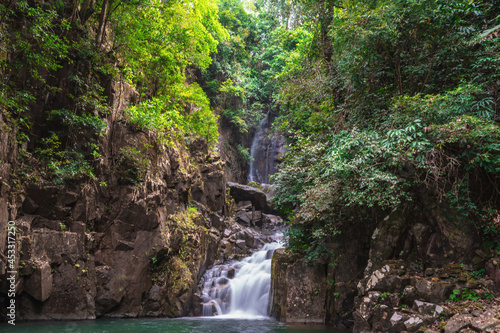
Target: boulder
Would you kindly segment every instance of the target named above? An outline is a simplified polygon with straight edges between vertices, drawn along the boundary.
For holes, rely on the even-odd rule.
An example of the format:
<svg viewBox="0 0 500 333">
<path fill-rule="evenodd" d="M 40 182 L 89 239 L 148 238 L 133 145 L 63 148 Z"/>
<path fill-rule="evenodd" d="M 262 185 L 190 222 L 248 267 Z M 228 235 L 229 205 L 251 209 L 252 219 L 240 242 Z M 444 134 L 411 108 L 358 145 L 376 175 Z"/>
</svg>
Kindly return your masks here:
<svg viewBox="0 0 500 333">
<path fill-rule="evenodd" d="M 400 332 L 406 330 L 406 326 L 405 323 L 409 318 L 407 314 L 403 313 L 394 312 L 390 319 L 391 327 L 395 330 L 399 331 Z"/>
<path fill-rule="evenodd" d="M 229 279 L 233 279 L 235 276 L 236 271 L 233 267 L 229 267 L 227 272 L 227 276 Z"/>
<path fill-rule="evenodd" d="M 236 220 L 237 222 L 246 226 L 251 226 L 252 224 L 251 218 L 248 215 L 248 213 L 244 212 L 236 216 Z"/>
<path fill-rule="evenodd" d="M 123 298 L 124 292 L 120 287 L 120 281 L 114 269 L 108 266 L 99 266 L 95 268 L 96 272 L 96 282 L 100 287 L 97 293 L 95 301 L 96 303 L 96 313 L 98 316 L 104 314 L 109 311 L 115 307 L 121 302 Z"/>
<path fill-rule="evenodd" d="M 425 279 L 416 279 L 415 286 L 416 296 L 418 299 L 433 303 L 437 303 L 442 302 L 448 299 L 452 292 L 455 287 L 455 285 L 449 281 L 443 280 L 434 281 Z"/>
<path fill-rule="evenodd" d="M 363 294 L 369 291 L 395 292 L 399 292 L 401 290 L 407 285 L 409 284 L 410 280 L 408 277 L 403 276 L 399 276 L 400 274 L 399 269 L 397 269 L 392 265 L 386 264 L 379 269 L 372 272 L 370 276 L 359 282 L 358 286 L 358 290 Z"/>
<path fill-rule="evenodd" d="M 424 324 L 423 320 L 421 318 L 417 317 L 412 317 L 407 320 L 404 323 L 408 332 L 415 332 L 419 330 Z"/>
<path fill-rule="evenodd" d="M 236 202 L 246 201 L 250 201 L 255 209 L 261 211 L 270 212 L 270 209 L 268 205 L 266 196 L 264 192 L 257 188 L 232 182 L 228 182 L 227 185 L 230 191 L 230 194 Z"/>
<path fill-rule="evenodd" d="M 36 262 L 36 268 L 33 272 L 25 281 L 24 291 L 30 295 L 37 300 L 43 302 L 49 298 L 52 292 L 53 279 L 50 266 L 47 262 Z"/>
<path fill-rule="evenodd" d="M 427 315 L 431 315 L 435 317 L 439 316 L 444 310 L 442 306 L 427 302 L 423 302 L 421 301 L 415 300 L 412 308 L 420 314 Z"/>
<path fill-rule="evenodd" d="M 394 258 L 402 249 L 402 245 L 403 243 L 402 238 L 404 238 L 404 232 L 407 228 L 408 222 L 405 218 L 401 209 L 396 209 L 381 222 L 373 233 L 370 248 L 370 259 L 374 262 L 378 262 Z"/>
<path fill-rule="evenodd" d="M 495 290 L 500 293 L 500 268 L 498 259 L 493 259 L 495 260 L 491 260 L 486 264 L 485 269 L 486 267 L 486 272 L 490 278 L 494 282 Z"/>
<path fill-rule="evenodd" d="M 279 226 L 283 223 L 283 219 L 279 216 L 270 214 L 262 214 L 262 222 L 264 227 L 270 228 Z"/>
</svg>

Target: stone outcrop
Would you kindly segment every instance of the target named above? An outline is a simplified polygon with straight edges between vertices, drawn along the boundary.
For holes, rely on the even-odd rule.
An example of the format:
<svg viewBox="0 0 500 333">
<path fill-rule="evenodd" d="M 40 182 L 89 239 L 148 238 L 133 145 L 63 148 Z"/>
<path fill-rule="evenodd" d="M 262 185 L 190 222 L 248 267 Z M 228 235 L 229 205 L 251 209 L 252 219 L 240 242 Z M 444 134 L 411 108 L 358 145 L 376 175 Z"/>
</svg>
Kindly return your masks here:
<svg viewBox="0 0 500 333">
<path fill-rule="evenodd" d="M 227 185 L 229 189 L 231 197 L 235 200 L 236 203 L 241 202 L 250 202 L 255 209 L 261 211 L 268 211 L 269 207 L 267 203 L 267 197 L 263 191 L 255 187 L 240 184 L 236 183 L 228 182 Z"/>
<path fill-rule="evenodd" d="M 111 111 L 107 121 L 106 134 L 99 143 L 102 158 L 96 174 L 97 179 L 57 186 L 40 180 L 22 188 L 12 177 L 18 171 L 16 132 L 8 127 L 8 122 L 0 112 L 0 262 L 0 304 L 6 300 L 6 224 L 10 219 L 16 222 L 18 251 L 16 255 L 18 320 L 46 319 L 92 319 L 100 317 L 181 316 L 188 313 L 199 280 L 204 271 L 217 260 L 222 244 L 222 235 L 228 225 L 226 201 L 225 164 L 218 155 L 210 152 L 204 140 L 193 140 L 187 148 L 180 145 L 161 146 L 150 134 L 134 129 L 123 122 L 123 111 L 136 97 L 136 93 L 127 83 L 115 82 L 109 86 Z M 126 155 L 127 148 L 142 152 L 137 156 Z M 137 170 L 139 163 L 149 166 L 144 170 Z"/>
<path fill-rule="evenodd" d="M 292 262 L 285 249 L 278 249 L 273 253 L 271 290 L 272 296 L 271 315 L 277 319 L 285 322 L 289 324 L 326 324 L 326 307 L 325 307 L 330 289 L 326 279 L 326 273 L 324 269 L 321 265 L 312 266 L 307 264 L 302 260 Z"/>
<path fill-rule="evenodd" d="M 446 219 L 442 210 L 427 203 L 430 208 L 424 211 L 413 211 L 409 209 L 396 209 L 380 222 L 349 225 L 342 230 L 342 234 L 330 241 L 331 250 L 335 255 L 335 261 L 322 263 L 319 268 L 305 264 L 304 259 L 290 258 L 282 251 L 275 251 L 272 268 L 273 290 L 272 316 L 288 323 L 324 323 L 351 329 L 355 332 L 432 332 L 441 330 L 447 332 L 463 331 L 492 332 L 499 329 L 497 319 L 493 318 L 492 313 L 498 314 L 498 256 L 490 249 L 482 247 L 475 234 L 469 231 L 466 226 L 458 226 Z M 312 321 L 304 320 L 304 313 L 316 316 Z M 310 300 L 299 305 L 296 297 L 300 293 L 300 300 Z M 316 290 L 318 295 L 306 295 L 308 290 Z M 471 313 L 474 303 L 481 312 Z M 310 282 L 301 289 L 306 279 Z M 302 267 L 298 271 L 293 267 Z"/>
</svg>

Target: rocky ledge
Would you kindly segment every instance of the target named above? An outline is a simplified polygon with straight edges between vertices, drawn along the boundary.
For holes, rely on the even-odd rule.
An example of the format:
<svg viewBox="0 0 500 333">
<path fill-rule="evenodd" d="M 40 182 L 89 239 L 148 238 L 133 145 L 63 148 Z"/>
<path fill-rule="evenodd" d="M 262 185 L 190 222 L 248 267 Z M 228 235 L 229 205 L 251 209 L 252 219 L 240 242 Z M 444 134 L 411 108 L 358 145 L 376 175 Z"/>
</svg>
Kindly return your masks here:
<svg viewBox="0 0 500 333">
<path fill-rule="evenodd" d="M 417 212 L 396 210 L 375 225 L 351 226 L 330 243 L 335 256 L 334 261 L 309 263 L 302 258 L 292 256 L 283 249 L 275 251 L 272 264 L 272 315 L 279 320 L 292 324 L 325 324 L 362 332 L 500 332 L 500 257 L 491 249 L 481 247 L 472 234 L 445 219 L 439 210 L 434 209 L 423 218 Z"/>
</svg>

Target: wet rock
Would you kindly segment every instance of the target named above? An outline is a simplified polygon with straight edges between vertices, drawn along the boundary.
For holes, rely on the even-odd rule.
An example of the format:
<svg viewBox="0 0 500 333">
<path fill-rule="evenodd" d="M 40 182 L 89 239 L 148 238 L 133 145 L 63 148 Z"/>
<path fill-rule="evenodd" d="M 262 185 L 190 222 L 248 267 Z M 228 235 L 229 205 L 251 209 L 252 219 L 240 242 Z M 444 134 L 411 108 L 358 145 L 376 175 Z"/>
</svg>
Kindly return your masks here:
<svg viewBox="0 0 500 333">
<path fill-rule="evenodd" d="M 246 247 L 252 248 L 254 247 L 255 239 L 254 235 L 249 229 L 245 229 L 235 234 L 235 238 L 238 240 L 243 240 L 245 241 Z"/>
<path fill-rule="evenodd" d="M 281 227 L 283 223 L 283 219 L 279 216 L 270 214 L 262 214 L 262 228 L 264 228 L 272 230 L 277 230 L 277 228 Z"/>
<path fill-rule="evenodd" d="M 270 113 L 263 119 L 262 119 L 254 135 L 251 149 L 251 153 L 253 161 L 252 165 L 250 178 L 259 183 L 269 183 L 269 176 L 275 173 L 277 169 L 277 165 L 281 162 L 282 156 L 285 150 L 285 141 L 282 134 L 274 132 L 271 127 L 275 115 Z"/>
</svg>

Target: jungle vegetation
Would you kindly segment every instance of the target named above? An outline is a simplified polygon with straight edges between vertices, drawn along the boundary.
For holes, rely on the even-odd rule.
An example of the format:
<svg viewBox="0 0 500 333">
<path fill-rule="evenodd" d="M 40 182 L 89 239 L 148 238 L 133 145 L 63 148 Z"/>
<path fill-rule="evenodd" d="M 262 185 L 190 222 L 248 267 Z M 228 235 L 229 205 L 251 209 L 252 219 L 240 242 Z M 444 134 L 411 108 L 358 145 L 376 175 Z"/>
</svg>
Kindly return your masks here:
<svg viewBox="0 0 500 333">
<path fill-rule="evenodd" d="M 138 100 L 127 109 L 122 119 L 137 129 L 147 131 L 156 137 L 159 145 L 187 144 L 197 137 L 206 140 L 213 149 L 219 136 L 218 123 L 223 119 L 241 133 L 251 133 L 269 108 L 280 111 L 274 127 L 285 135 L 289 146 L 280 171 L 273 177 L 278 190 L 274 202 L 289 219 L 290 250 L 315 261 L 331 255 L 327 245 L 347 224 L 364 223 L 384 216 L 397 206 L 419 202 L 424 195 L 453 210 L 455 222 L 473 225 L 488 246 L 500 251 L 500 129 L 499 124 L 500 52 L 500 2 L 496 0 L 197 0 L 5 0 L 0 5 L 0 110 L 17 129 L 21 160 L 44 168 L 47 178 L 60 183 L 78 179 L 93 179 L 101 157 L 99 141 L 105 133 L 110 107 L 109 81 L 124 81 L 139 93 Z M 129 151 L 131 157 L 142 153 Z"/>
</svg>

